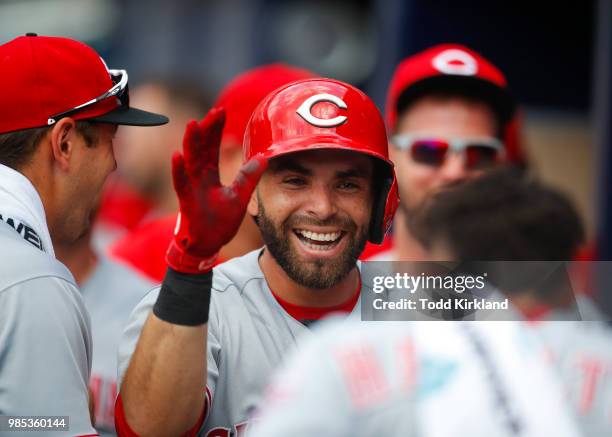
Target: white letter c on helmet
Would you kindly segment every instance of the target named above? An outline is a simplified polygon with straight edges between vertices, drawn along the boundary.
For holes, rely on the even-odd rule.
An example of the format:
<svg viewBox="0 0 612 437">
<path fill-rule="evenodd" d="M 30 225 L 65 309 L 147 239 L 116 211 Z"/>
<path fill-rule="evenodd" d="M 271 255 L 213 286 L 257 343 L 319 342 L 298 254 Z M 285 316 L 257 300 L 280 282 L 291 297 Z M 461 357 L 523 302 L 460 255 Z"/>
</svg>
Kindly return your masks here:
<svg viewBox="0 0 612 437">
<path fill-rule="evenodd" d="M 316 103 L 323 102 L 329 102 L 334 104 L 341 109 L 347 109 L 346 103 L 338 97 L 334 95 L 326 93 L 320 93 L 312 96 L 305 100 L 296 111 L 304 120 L 312 125 L 319 127 L 336 127 L 346 122 L 347 118 L 346 116 L 340 116 L 340 115 L 330 119 L 322 119 L 317 117 L 312 114 L 312 108 Z"/>
</svg>

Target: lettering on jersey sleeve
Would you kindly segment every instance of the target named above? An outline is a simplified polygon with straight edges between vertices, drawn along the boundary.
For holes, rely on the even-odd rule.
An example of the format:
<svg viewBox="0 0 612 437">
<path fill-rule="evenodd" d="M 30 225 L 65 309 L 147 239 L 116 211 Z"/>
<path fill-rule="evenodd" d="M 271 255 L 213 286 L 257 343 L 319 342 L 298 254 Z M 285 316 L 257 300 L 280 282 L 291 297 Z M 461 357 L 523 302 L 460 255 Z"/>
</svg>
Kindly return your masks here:
<svg viewBox="0 0 612 437">
<path fill-rule="evenodd" d="M 250 421 L 247 420 L 234 425 L 233 425 L 232 429 L 224 427 L 218 427 L 210 430 L 206 435 L 206 437 L 246 437 Z"/>
<path fill-rule="evenodd" d="M 105 410 L 104 408 L 105 415 L 104 417 L 106 422 L 110 424 L 113 429 L 114 427 L 114 409 L 115 403 L 117 396 L 117 385 L 116 380 L 111 380 L 107 386 L 106 391 L 107 394 L 105 398 Z"/>
<path fill-rule="evenodd" d="M 578 365 L 583 374 L 578 404 L 578 410 L 580 414 L 588 414 L 592 409 L 595 402 L 598 390 L 598 387 L 605 373 L 611 370 L 607 369 L 603 362 L 597 359 L 590 357 L 584 357 L 579 360 Z"/>
<path fill-rule="evenodd" d="M 246 437 L 246 433 L 249 425 L 249 421 L 244 421 L 244 422 L 234 425 L 235 433 L 234 435 L 237 437 Z"/>
<path fill-rule="evenodd" d="M 366 408 L 376 404 L 388 398 L 389 390 L 389 386 L 377 357 L 375 349 L 369 344 L 356 344 L 347 346 L 336 353 L 336 357 L 345 382 L 348 388 L 352 401 L 356 408 Z"/>
<path fill-rule="evenodd" d="M 206 437 L 230 437 L 231 428 L 220 427 L 216 427 L 218 428 L 211 429 L 206 435 Z"/>
<path fill-rule="evenodd" d="M 102 381 L 100 377 L 96 375 L 92 375 L 90 379 L 89 387 L 94 409 L 94 416 L 96 419 L 96 425 L 99 426 L 98 419 L 100 407 L 101 395 L 101 385 Z"/>
<path fill-rule="evenodd" d="M 18 220 L 10 217 L 5 217 L 0 213 L 0 219 L 10 226 L 25 240 L 40 250 L 44 250 L 43 247 L 42 242 L 40 238 L 33 228 Z"/>
<path fill-rule="evenodd" d="M 212 407 L 212 403 L 213 397 L 211 392 L 208 386 L 206 386 L 205 391 L 205 409 L 204 418 L 203 422 L 205 422 L 209 415 Z"/>
<path fill-rule="evenodd" d="M 92 375 L 90 379 L 90 387 L 94 405 L 94 415 L 96 419 L 96 426 L 105 429 L 114 430 L 114 414 L 115 402 L 117 395 L 117 386 L 115 380 L 103 378 L 99 375 Z"/>
</svg>

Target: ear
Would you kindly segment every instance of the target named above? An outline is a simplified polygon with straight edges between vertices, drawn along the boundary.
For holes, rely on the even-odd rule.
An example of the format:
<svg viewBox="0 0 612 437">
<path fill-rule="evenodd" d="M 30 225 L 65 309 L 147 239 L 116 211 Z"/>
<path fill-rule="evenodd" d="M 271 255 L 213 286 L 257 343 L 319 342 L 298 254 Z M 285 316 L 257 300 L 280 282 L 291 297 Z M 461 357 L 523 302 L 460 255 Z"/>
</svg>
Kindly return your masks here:
<svg viewBox="0 0 612 437">
<path fill-rule="evenodd" d="M 50 138 L 53 156 L 57 165 L 64 171 L 68 170 L 71 158 L 74 151 L 75 144 L 75 140 L 78 134 L 76 130 L 76 122 L 71 118 L 67 117 L 59 120 L 52 128 Z"/>
<path fill-rule="evenodd" d="M 249 202 L 247 206 L 247 211 L 251 216 L 256 217 L 258 216 L 259 210 L 259 202 L 257 194 L 257 188 L 256 188 L 251 195 Z"/>
</svg>

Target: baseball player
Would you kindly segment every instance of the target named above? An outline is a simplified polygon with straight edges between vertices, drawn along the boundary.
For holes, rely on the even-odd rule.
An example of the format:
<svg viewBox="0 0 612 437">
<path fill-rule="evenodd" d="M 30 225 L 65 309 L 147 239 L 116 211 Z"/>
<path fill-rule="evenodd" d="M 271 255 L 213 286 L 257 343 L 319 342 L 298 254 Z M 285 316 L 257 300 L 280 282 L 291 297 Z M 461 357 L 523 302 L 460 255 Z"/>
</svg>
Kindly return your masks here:
<svg viewBox="0 0 612 437">
<path fill-rule="evenodd" d="M 245 72 L 235 78 L 222 89 L 214 105 L 226 108 L 226 120 L 221 141 L 220 162 L 220 181 L 225 184 L 230 183 L 242 164 L 242 142 L 248 121 L 255 108 L 269 93 L 282 86 L 295 81 L 315 77 L 312 72 L 278 63 L 261 66 Z M 153 279 L 162 282 L 166 271 L 165 254 L 168 242 L 172 238 L 176 217 L 174 213 L 169 216 L 147 220 L 111 247 L 111 252 L 114 257 L 127 262 Z M 219 262 L 243 255 L 262 246 L 262 241 L 258 228 L 250 217 L 245 217 L 238 231 L 232 240 L 221 249 L 219 256 Z M 169 190 L 173 193 L 169 174 L 166 188 L 166 182 L 157 181 L 157 185 L 165 185 L 159 190 L 165 193 Z M 185 122 L 174 126 L 184 126 Z M 138 158 L 136 153 L 132 160 Z"/>
<path fill-rule="evenodd" d="M 546 362 L 543 348 L 521 323 L 496 321 L 496 330 L 489 329 L 491 322 L 437 322 L 371 323 L 350 321 L 342 323 L 331 322 L 306 341 L 288 361 L 267 392 L 252 437 L 371 436 L 443 437 L 449 436 L 500 437 L 581 436 L 569 408 L 563 400 L 562 391 L 552 369 Z"/>
<path fill-rule="evenodd" d="M 521 163 L 524 158 L 516 138 L 515 103 L 508 90 L 506 79 L 500 70 L 485 58 L 467 47 L 455 44 L 444 44 L 433 47 L 406 59 L 399 64 L 390 83 L 385 112 L 387 127 L 390 134 L 390 156 L 396 167 L 399 190 L 402 200 L 394 225 L 393 234 L 380 248 L 379 252 L 367 250 L 375 256 L 367 259 L 380 260 L 422 261 L 426 259 L 423 249 L 410 230 L 409 221 L 425 199 L 440 189 L 479 175 L 485 170 L 503 162 Z"/>
<path fill-rule="evenodd" d="M 560 371 L 564 387 L 586 436 L 607 436 L 612 434 L 612 332 L 593 302 L 583 294 L 575 294 L 567 275 L 565 262 L 561 266 L 550 260 L 572 260 L 584 238 L 584 230 L 577 211 L 564 196 L 538 182 L 519 177 L 509 171 L 495 171 L 490 174 L 461 185 L 432 197 L 413 228 L 433 258 L 458 260 L 549 261 L 545 263 L 501 263 L 499 279 L 495 283 L 509 298 L 524 317 L 533 322 L 528 325 L 540 336 L 548 350 L 551 361 Z M 477 223 L 464 211 L 472 211 L 478 219 Z"/>
<path fill-rule="evenodd" d="M 358 312 L 360 290 L 372 283 L 367 272 L 360 268 L 356 261 L 367 240 L 380 243 L 390 224 L 398 202 L 393 166 L 388 159 L 384 122 L 372 101 L 355 87 L 330 79 L 310 79 L 289 84 L 269 94 L 258 106 L 248 124 L 244 142 L 244 164 L 232 186 L 222 187 L 219 181 L 218 158 L 223 125 L 223 110 L 212 110 L 202 122 L 188 124 L 184 139 L 184 153 L 173 158 L 174 183 L 180 200 L 180 214 L 174 238 L 167 252 L 168 271 L 160 289 L 150 292 L 135 309 L 119 350 L 119 374 L 122 381 L 116 409 L 116 422 L 119 435 L 194 435 L 217 436 L 244 435 L 249 426 L 249 419 L 274 368 L 301 338 L 309 335 L 308 325 L 331 312 Z M 222 264 L 210 271 L 220 248 L 233 237 L 246 211 L 256 221 L 266 246 Z"/>
<path fill-rule="evenodd" d="M 30 33 L 0 46 L 0 69 L 3 73 L 0 112 L 0 292 L 0 416 L 66 416 L 63 422 L 45 422 L 27 435 L 96 435 L 90 420 L 87 385 L 91 366 L 91 346 L 90 319 L 72 275 L 55 257 L 54 243 L 74 241 L 86 231 L 105 179 L 114 170 L 113 137 L 120 124 L 157 125 L 167 122 L 166 117 L 128 107 L 127 78 L 126 70 L 109 70 L 96 52 L 82 43 L 67 38 L 45 37 Z M 17 422 L 22 430 L 31 431 L 34 423 L 27 420 Z"/>
</svg>

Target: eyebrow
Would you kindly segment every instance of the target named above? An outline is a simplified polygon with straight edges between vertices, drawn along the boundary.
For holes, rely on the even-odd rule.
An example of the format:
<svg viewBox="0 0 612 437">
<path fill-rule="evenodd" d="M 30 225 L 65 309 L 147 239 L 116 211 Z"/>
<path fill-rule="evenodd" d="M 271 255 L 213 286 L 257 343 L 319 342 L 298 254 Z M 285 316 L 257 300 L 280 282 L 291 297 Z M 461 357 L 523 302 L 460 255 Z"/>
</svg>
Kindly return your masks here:
<svg viewBox="0 0 612 437">
<path fill-rule="evenodd" d="M 304 176 L 312 176 L 313 172 L 309 169 L 292 160 L 286 160 L 276 163 L 270 170 L 275 174 L 286 172 L 294 172 Z M 371 171 L 370 171 L 362 166 L 357 166 L 346 170 L 337 171 L 335 175 L 336 178 L 367 178 L 371 177 Z"/>
<path fill-rule="evenodd" d="M 369 178 L 371 173 L 360 167 L 355 167 L 357 168 L 352 168 L 344 171 L 340 171 L 336 173 L 336 177 L 339 178 Z"/>
<path fill-rule="evenodd" d="M 279 162 L 272 166 L 271 171 L 276 174 L 287 171 L 294 172 L 298 173 L 305 176 L 312 176 L 312 171 L 300 165 L 296 162 L 291 160 L 287 160 L 285 161 Z"/>
</svg>

